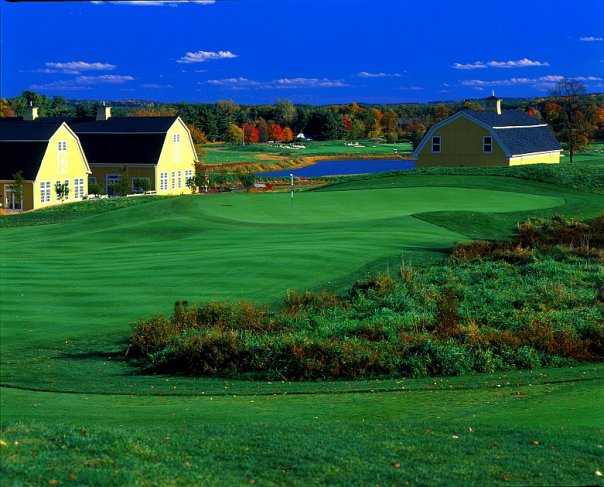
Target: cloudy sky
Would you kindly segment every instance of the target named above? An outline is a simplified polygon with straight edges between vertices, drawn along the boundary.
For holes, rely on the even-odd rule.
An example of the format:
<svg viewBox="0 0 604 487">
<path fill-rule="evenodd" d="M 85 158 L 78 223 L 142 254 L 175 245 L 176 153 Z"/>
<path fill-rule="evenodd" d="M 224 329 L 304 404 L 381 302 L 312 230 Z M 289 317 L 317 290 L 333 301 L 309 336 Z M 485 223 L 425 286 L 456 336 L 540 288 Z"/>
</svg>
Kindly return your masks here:
<svg viewBox="0 0 604 487">
<path fill-rule="evenodd" d="M 167 101 L 213 101 L 229 98 L 241 103 L 271 102 L 281 98 L 303 103 L 388 102 L 443 100 L 481 97 L 493 91 L 502 96 L 532 96 L 546 93 L 562 76 L 582 79 L 590 91 L 604 92 L 604 2 L 600 0 L 493 0 L 487 3 L 467 0 L 422 2 L 407 0 L 225 0 L 112 2 L 12 3 L 0 0 L 0 32 L 2 49 L 0 60 L 1 96 L 14 96 L 26 89 L 73 98 L 108 99 L 151 99 Z"/>
</svg>

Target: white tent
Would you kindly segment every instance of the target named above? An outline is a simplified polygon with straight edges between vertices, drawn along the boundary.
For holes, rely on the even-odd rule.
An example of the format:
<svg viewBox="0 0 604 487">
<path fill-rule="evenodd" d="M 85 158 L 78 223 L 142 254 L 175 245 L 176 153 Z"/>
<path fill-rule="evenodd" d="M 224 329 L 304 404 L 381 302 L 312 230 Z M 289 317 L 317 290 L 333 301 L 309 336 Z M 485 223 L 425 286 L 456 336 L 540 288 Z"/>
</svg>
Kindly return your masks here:
<svg viewBox="0 0 604 487">
<path fill-rule="evenodd" d="M 301 132 L 302 133 L 299 133 L 296 137 L 297 140 L 306 140 L 306 139 L 305 135 Z"/>
</svg>

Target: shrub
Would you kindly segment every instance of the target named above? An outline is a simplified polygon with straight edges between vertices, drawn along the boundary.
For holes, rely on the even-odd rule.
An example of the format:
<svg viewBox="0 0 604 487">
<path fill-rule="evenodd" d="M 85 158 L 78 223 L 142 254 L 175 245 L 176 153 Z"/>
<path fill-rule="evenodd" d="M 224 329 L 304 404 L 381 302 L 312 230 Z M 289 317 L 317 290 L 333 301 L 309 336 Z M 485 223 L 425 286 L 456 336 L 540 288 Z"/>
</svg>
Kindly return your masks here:
<svg viewBox="0 0 604 487">
<path fill-rule="evenodd" d="M 480 242 L 459 246 L 449 262 L 416 268 L 405 265 L 397 282 L 388 275 L 371 276 L 356 282 L 341 296 L 329 291 L 288 291 L 279 309 L 274 310 L 244 302 L 236 303 L 211 302 L 195 305 L 178 300 L 170 317 L 155 316 L 137 323 L 131 334 L 128 356 L 139 359 L 139 364 L 151 371 L 213 376 L 294 379 L 348 379 L 393 376 L 459 375 L 473 371 L 490 372 L 512 368 L 533 368 L 604 359 L 604 280 L 601 266 L 569 245 L 559 245 L 558 240 L 574 243 L 579 233 L 587 231 L 597 242 L 600 220 L 588 223 L 589 231 L 577 223 L 558 221 L 527 224 L 523 234 L 530 247 L 511 242 Z"/>
</svg>

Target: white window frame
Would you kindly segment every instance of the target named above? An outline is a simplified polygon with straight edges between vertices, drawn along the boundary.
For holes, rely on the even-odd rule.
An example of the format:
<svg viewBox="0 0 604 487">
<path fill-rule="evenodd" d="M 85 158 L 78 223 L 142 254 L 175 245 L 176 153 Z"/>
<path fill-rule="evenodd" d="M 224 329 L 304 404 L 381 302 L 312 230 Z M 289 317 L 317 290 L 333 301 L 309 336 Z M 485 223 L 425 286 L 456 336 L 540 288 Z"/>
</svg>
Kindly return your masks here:
<svg viewBox="0 0 604 487">
<path fill-rule="evenodd" d="M 168 173 L 166 172 L 161 172 L 160 175 L 160 190 L 163 191 L 167 191 L 168 189 Z"/>
<path fill-rule="evenodd" d="M 122 179 L 122 175 L 120 174 L 111 173 L 105 175 L 105 193 L 109 195 L 109 190 L 110 186 L 109 181 L 111 179 L 115 182 L 119 183 Z"/>
<path fill-rule="evenodd" d="M 64 200 L 68 200 L 70 195 L 71 189 L 68 178 L 64 182 L 65 187 L 67 190 L 66 194 L 64 196 Z"/>
<path fill-rule="evenodd" d="M 179 133 L 175 133 L 174 135 L 173 133 L 173 142 L 175 143 L 179 143 L 180 141 L 180 135 Z"/>
<path fill-rule="evenodd" d="M 483 149 L 483 153 L 487 154 L 491 154 L 493 151 L 493 137 L 491 136 L 484 136 L 482 139 Z M 487 144 L 487 139 L 489 139 L 489 141 Z M 486 150 L 488 146 L 489 150 Z"/>
<path fill-rule="evenodd" d="M 182 187 L 182 172 L 180 171 L 178 171 L 177 180 L 177 184 L 179 189 L 183 188 Z"/>
<path fill-rule="evenodd" d="M 176 173 L 173 171 L 172 170 L 171 177 L 171 187 L 172 189 L 176 189 Z"/>
<path fill-rule="evenodd" d="M 431 145 L 432 153 L 433 153 L 437 154 L 442 152 L 442 136 L 438 135 L 439 136 L 432 136 Z M 438 145 L 438 150 L 435 150 L 435 145 Z M 435 141 L 439 140 L 438 141 L 438 142 Z"/>
<path fill-rule="evenodd" d="M 74 198 L 77 199 L 82 199 L 84 195 L 84 179 L 82 178 L 74 178 Z"/>
<path fill-rule="evenodd" d="M 51 188 L 50 181 L 44 181 L 40 182 L 40 202 L 43 203 L 47 203 L 51 201 Z"/>
<path fill-rule="evenodd" d="M 58 142 L 58 151 L 61 152 L 67 151 L 67 142 L 64 140 L 62 140 Z"/>
</svg>

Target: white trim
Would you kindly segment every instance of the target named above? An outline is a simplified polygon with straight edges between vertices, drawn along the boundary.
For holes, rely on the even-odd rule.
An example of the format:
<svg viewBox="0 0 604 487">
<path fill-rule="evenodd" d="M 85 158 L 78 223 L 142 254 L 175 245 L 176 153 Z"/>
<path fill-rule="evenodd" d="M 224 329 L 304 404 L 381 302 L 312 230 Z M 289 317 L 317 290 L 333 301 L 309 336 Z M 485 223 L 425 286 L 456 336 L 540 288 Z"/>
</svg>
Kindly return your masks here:
<svg viewBox="0 0 604 487">
<path fill-rule="evenodd" d="M 158 165 L 156 164 L 150 164 L 146 163 L 144 164 L 132 163 L 128 164 L 118 163 L 92 163 L 91 166 L 94 167 L 121 167 L 119 168 L 128 167 L 132 168 L 141 167 L 154 167 Z"/>
<path fill-rule="evenodd" d="M 80 134 L 85 135 L 91 134 L 98 135 L 104 134 L 113 135 L 134 135 L 139 134 L 148 135 L 152 134 L 157 135 L 161 134 L 166 135 L 167 131 L 153 132 L 124 132 L 126 131 L 112 132 L 105 131 L 101 132 L 95 132 L 79 131 Z"/>
<path fill-rule="evenodd" d="M 186 131 L 193 152 L 194 158 L 194 162 L 199 162 L 198 156 L 195 147 L 190 131 L 186 124 L 181 118 L 182 117 L 177 117 L 177 118 L 175 122 L 179 121 Z M 170 127 L 171 128 L 174 124 Z"/>
<path fill-rule="evenodd" d="M 559 154 L 563 152 L 562 148 L 561 150 L 556 149 L 558 150 L 544 151 L 537 152 L 518 154 L 514 154 L 509 158 L 514 158 L 526 156 L 531 156 L 545 154 L 559 153 Z"/>
<path fill-rule="evenodd" d="M 545 127 L 549 126 L 546 124 L 540 124 L 536 125 L 530 125 L 510 126 L 494 126 L 491 128 L 499 130 L 506 129 L 529 128 L 534 128 Z"/>
</svg>

